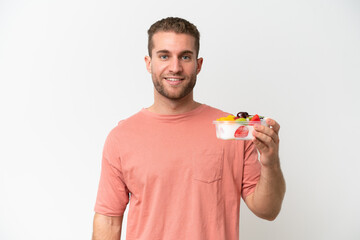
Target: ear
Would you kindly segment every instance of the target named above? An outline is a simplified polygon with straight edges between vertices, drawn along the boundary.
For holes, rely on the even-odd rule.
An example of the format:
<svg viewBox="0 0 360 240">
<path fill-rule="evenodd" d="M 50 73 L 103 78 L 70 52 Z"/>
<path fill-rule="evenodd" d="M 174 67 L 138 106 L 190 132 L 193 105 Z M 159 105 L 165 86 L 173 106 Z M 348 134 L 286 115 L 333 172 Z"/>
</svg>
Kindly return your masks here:
<svg viewBox="0 0 360 240">
<path fill-rule="evenodd" d="M 145 56 L 145 60 L 144 58 L 146 65 L 146 67 L 148 72 L 151 73 L 151 57 L 147 56 Z"/>
<path fill-rule="evenodd" d="M 203 62 L 203 58 L 198 58 L 197 61 L 197 75 L 201 70 Z"/>
</svg>

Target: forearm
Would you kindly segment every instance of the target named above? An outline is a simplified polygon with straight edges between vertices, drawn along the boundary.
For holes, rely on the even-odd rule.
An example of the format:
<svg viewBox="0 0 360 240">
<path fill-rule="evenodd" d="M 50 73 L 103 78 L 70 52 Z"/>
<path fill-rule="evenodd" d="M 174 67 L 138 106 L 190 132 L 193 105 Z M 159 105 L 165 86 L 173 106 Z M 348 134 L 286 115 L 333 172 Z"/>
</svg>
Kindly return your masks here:
<svg viewBox="0 0 360 240">
<path fill-rule="evenodd" d="M 260 179 L 257 185 L 253 194 L 249 195 L 249 201 L 247 201 L 249 208 L 258 216 L 265 219 L 270 220 L 274 220 L 280 211 L 285 192 L 285 181 L 279 163 L 273 166 L 269 167 L 262 166 Z"/>
<path fill-rule="evenodd" d="M 123 216 L 113 217 L 111 217 L 95 213 L 93 225 L 93 233 L 92 240 L 120 240 L 122 223 Z"/>
</svg>

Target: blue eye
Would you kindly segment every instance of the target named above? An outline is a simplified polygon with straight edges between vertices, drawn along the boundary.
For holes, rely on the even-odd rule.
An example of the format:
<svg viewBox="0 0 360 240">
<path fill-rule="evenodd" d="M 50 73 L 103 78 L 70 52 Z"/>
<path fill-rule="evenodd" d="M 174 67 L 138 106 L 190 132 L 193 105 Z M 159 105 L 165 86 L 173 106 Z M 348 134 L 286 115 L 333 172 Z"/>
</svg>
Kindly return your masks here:
<svg viewBox="0 0 360 240">
<path fill-rule="evenodd" d="M 182 59 L 185 60 L 190 60 L 191 59 L 190 56 L 183 56 Z"/>
<path fill-rule="evenodd" d="M 164 60 L 168 59 L 168 56 L 166 55 L 160 55 L 160 59 Z"/>
</svg>

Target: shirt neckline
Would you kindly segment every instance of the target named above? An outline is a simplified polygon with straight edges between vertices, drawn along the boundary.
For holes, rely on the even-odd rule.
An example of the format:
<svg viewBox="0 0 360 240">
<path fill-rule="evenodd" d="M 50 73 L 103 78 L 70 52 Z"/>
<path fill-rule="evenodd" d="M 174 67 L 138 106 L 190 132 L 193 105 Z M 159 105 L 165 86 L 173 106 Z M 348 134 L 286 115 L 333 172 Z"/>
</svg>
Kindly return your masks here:
<svg viewBox="0 0 360 240">
<path fill-rule="evenodd" d="M 206 104 L 201 104 L 201 105 L 190 111 L 180 114 L 160 114 L 149 111 L 147 108 L 142 108 L 140 112 L 143 114 L 144 114 L 149 117 L 160 120 L 169 121 L 169 120 L 172 121 L 181 119 L 185 119 L 193 116 L 200 113 L 200 112 L 204 110 L 207 106 Z"/>
</svg>

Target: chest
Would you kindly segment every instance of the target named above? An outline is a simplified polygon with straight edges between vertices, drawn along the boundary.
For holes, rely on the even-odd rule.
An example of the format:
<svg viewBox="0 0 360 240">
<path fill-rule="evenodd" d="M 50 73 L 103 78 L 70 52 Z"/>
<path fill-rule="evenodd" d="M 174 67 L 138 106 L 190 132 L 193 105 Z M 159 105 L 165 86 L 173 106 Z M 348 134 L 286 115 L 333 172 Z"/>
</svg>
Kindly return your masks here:
<svg viewBox="0 0 360 240">
<path fill-rule="evenodd" d="M 136 192 L 154 188 L 165 189 L 169 186 L 176 186 L 192 184 L 194 179 L 205 182 L 213 182 L 221 179 L 223 171 L 224 159 L 224 141 L 216 138 L 214 126 L 210 125 L 208 126 L 183 126 L 169 125 L 161 128 L 155 127 L 147 129 L 139 129 L 133 132 L 127 143 L 123 148 L 121 152 L 122 166 L 123 173 L 130 191 Z"/>
</svg>

